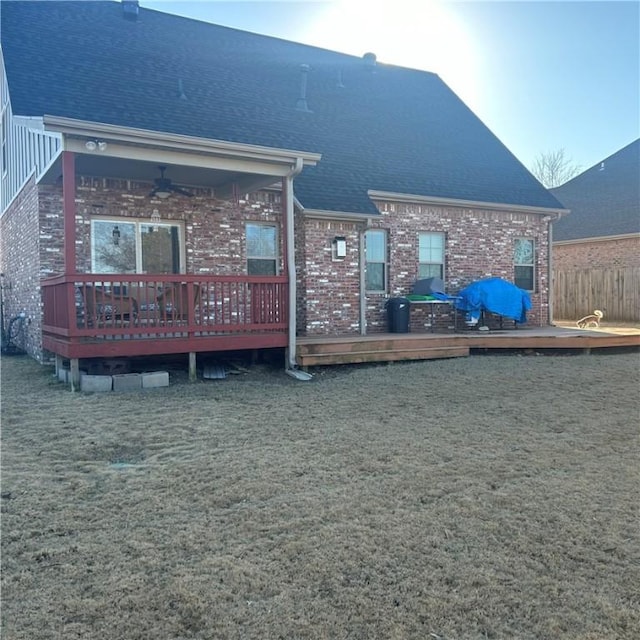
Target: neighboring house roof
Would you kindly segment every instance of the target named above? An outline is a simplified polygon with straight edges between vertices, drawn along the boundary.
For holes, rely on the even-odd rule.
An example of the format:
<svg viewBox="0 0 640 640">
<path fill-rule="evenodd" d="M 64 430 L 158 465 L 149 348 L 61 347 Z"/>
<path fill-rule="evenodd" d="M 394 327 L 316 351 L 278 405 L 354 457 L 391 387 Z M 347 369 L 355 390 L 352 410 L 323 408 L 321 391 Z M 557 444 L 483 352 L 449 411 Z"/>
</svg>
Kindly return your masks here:
<svg viewBox="0 0 640 640">
<path fill-rule="evenodd" d="M 572 212 L 554 224 L 554 241 L 564 241 L 640 233 L 640 138 L 561 186 L 550 191 Z"/>
<path fill-rule="evenodd" d="M 557 209 L 562 207 L 436 74 L 383 64 L 369 65 L 366 59 L 140 8 L 137 21 L 125 20 L 120 2 L 2 1 L 1 36 L 13 112 L 23 116 L 52 115 L 191 136 L 322 153 L 322 159 L 316 167 L 307 167 L 295 182 L 296 197 L 306 208 L 373 214 L 378 212 L 366 192 L 372 190 Z M 308 113 L 295 108 L 301 91 L 301 67 L 310 64 L 307 89 Z"/>
</svg>

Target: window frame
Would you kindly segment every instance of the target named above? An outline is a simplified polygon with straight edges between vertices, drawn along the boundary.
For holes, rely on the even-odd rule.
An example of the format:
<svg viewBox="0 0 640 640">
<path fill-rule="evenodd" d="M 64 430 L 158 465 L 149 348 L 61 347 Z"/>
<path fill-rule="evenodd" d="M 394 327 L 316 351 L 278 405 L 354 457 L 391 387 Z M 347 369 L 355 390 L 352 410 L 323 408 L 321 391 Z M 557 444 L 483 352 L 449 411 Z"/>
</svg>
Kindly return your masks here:
<svg viewBox="0 0 640 640">
<path fill-rule="evenodd" d="M 385 229 L 367 229 L 365 232 L 365 292 L 375 294 L 386 294 L 388 290 L 389 250 L 388 252 L 388 231 Z M 369 260 L 369 235 L 374 234 L 382 236 L 383 249 L 384 255 L 383 260 Z M 382 271 L 383 289 L 373 289 L 369 288 L 367 273 L 369 264 L 382 265 Z"/>
<path fill-rule="evenodd" d="M 424 279 L 433 277 L 437 277 L 444 281 L 445 281 L 446 272 L 445 268 L 446 262 L 446 233 L 438 231 L 420 231 L 418 234 L 418 260 L 417 279 Z M 421 260 L 421 251 L 422 247 L 421 238 L 423 236 L 428 236 L 432 237 L 437 236 L 441 239 L 441 261 L 425 260 Z M 438 265 L 440 268 L 440 272 L 437 276 L 431 275 L 424 275 L 420 272 L 423 265 L 428 266 Z M 431 251 L 433 247 L 428 247 L 429 251 Z"/>
<path fill-rule="evenodd" d="M 148 273 L 142 269 L 143 262 L 142 231 L 142 226 L 151 227 L 165 227 L 177 229 L 178 257 L 178 269 L 176 273 L 181 274 L 186 273 L 185 264 L 185 243 L 184 222 L 176 220 L 161 220 L 157 222 L 153 222 L 147 217 L 92 216 L 90 220 L 90 257 L 91 273 L 98 274 L 108 272 L 96 271 L 96 265 L 95 246 L 94 242 L 95 236 L 94 228 L 96 222 L 108 223 L 121 228 L 125 225 L 129 224 L 134 226 L 135 247 L 135 258 L 136 262 L 135 269 L 133 273 L 142 275 Z"/>
<path fill-rule="evenodd" d="M 247 275 L 259 276 L 260 274 L 251 273 L 250 265 L 250 261 L 256 261 L 273 262 L 274 267 L 274 271 L 273 275 L 278 276 L 281 270 L 280 259 L 280 238 L 278 225 L 273 223 L 249 221 L 245 225 L 245 242 L 246 264 L 246 271 Z M 274 233 L 274 237 L 273 256 L 269 256 L 265 254 L 261 255 L 256 255 L 250 254 L 249 247 L 249 227 L 253 227 L 261 229 L 265 228 L 272 229 Z"/>
<path fill-rule="evenodd" d="M 528 292 L 536 292 L 536 253 L 537 249 L 535 239 L 526 237 L 518 237 L 514 239 L 513 255 L 514 277 L 514 284 L 518 287 Z M 531 255 L 530 262 L 518 262 L 518 243 L 525 242 L 530 243 L 531 247 Z M 519 283 L 522 279 L 517 276 L 517 269 L 527 268 L 530 269 L 530 288 L 521 286 Z"/>
</svg>

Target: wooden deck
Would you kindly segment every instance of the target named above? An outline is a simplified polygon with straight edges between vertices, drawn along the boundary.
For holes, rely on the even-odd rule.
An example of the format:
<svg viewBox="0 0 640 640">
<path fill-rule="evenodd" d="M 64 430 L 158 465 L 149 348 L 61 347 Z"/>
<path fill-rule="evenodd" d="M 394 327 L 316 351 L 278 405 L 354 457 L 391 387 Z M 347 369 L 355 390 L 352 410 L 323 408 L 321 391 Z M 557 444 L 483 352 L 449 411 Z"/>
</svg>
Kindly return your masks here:
<svg viewBox="0 0 640 640">
<path fill-rule="evenodd" d="M 628 327 L 605 327 L 587 330 L 560 326 L 480 331 L 475 329 L 452 333 L 379 333 L 366 336 L 304 337 L 297 338 L 297 363 L 302 367 L 373 362 L 384 362 L 459 357 L 467 356 L 475 350 L 485 351 L 496 350 L 578 350 L 589 352 L 594 349 L 629 348 L 640 348 L 640 329 Z"/>
<path fill-rule="evenodd" d="M 80 358 L 129 357 L 246 349 L 261 349 L 288 346 L 288 279 L 284 276 L 207 276 L 187 274 L 166 275 L 136 274 L 74 274 L 48 278 L 42 282 L 43 300 L 43 348 L 64 358 Z"/>
</svg>

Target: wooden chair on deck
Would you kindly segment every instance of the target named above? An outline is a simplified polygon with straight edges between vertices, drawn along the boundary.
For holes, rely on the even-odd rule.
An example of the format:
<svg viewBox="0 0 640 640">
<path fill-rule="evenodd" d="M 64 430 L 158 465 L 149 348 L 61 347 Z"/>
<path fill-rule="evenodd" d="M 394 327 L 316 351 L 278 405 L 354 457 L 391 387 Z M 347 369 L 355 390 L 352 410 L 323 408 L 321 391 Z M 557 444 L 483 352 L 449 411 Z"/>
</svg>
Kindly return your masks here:
<svg viewBox="0 0 640 640">
<path fill-rule="evenodd" d="M 136 322 L 138 310 L 136 300 L 123 293 L 115 293 L 111 290 L 106 290 L 101 287 L 87 286 L 83 288 L 84 305 L 87 327 L 121 327 L 132 322 Z"/>
<path fill-rule="evenodd" d="M 131 290 L 131 297 L 137 302 L 138 312 L 138 323 L 142 325 L 152 325 L 157 324 L 160 320 L 160 304 L 158 300 L 158 288 L 154 281 L 149 283 L 141 283 L 132 285 Z"/>
<path fill-rule="evenodd" d="M 158 295 L 158 300 L 160 311 L 160 316 L 162 321 L 174 323 L 178 322 L 183 323 L 188 322 L 189 312 L 189 308 L 188 285 L 183 283 L 177 283 L 166 288 L 163 292 Z M 200 302 L 200 286 L 194 283 L 193 288 L 194 297 L 193 302 L 193 310 L 195 310 Z"/>
</svg>

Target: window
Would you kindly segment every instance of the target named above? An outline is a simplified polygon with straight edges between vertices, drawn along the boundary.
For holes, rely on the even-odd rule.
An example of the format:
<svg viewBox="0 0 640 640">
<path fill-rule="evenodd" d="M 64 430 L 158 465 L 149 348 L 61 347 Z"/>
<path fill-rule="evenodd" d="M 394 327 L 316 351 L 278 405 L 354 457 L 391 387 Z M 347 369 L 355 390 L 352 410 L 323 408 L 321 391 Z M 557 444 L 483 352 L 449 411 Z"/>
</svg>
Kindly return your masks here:
<svg viewBox="0 0 640 640">
<path fill-rule="evenodd" d="M 246 229 L 247 251 L 247 271 L 248 275 L 264 276 L 276 275 L 278 268 L 278 255 L 277 230 L 275 226 L 258 224 L 247 224 Z"/>
<path fill-rule="evenodd" d="M 444 251 L 445 237 L 444 233 L 420 233 L 419 236 L 418 260 L 419 264 L 418 271 L 418 279 L 422 279 L 434 277 L 444 279 Z"/>
<path fill-rule="evenodd" d="M 386 292 L 386 287 L 387 276 L 386 269 L 386 249 L 387 243 L 385 230 L 368 230 L 365 235 L 366 253 L 365 276 L 366 290 L 374 292 Z"/>
<path fill-rule="evenodd" d="M 535 249 L 533 240 L 520 238 L 515 240 L 514 253 L 514 284 L 518 287 L 527 291 L 534 291 L 534 265 Z"/>
<path fill-rule="evenodd" d="M 151 223 L 127 219 L 93 219 L 91 225 L 92 273 L 144 273 L 161 274 L 180 273 L 182 269 L 181 244 L 181 228 L 178 224 L 164 223 Z"/>
</svg>

